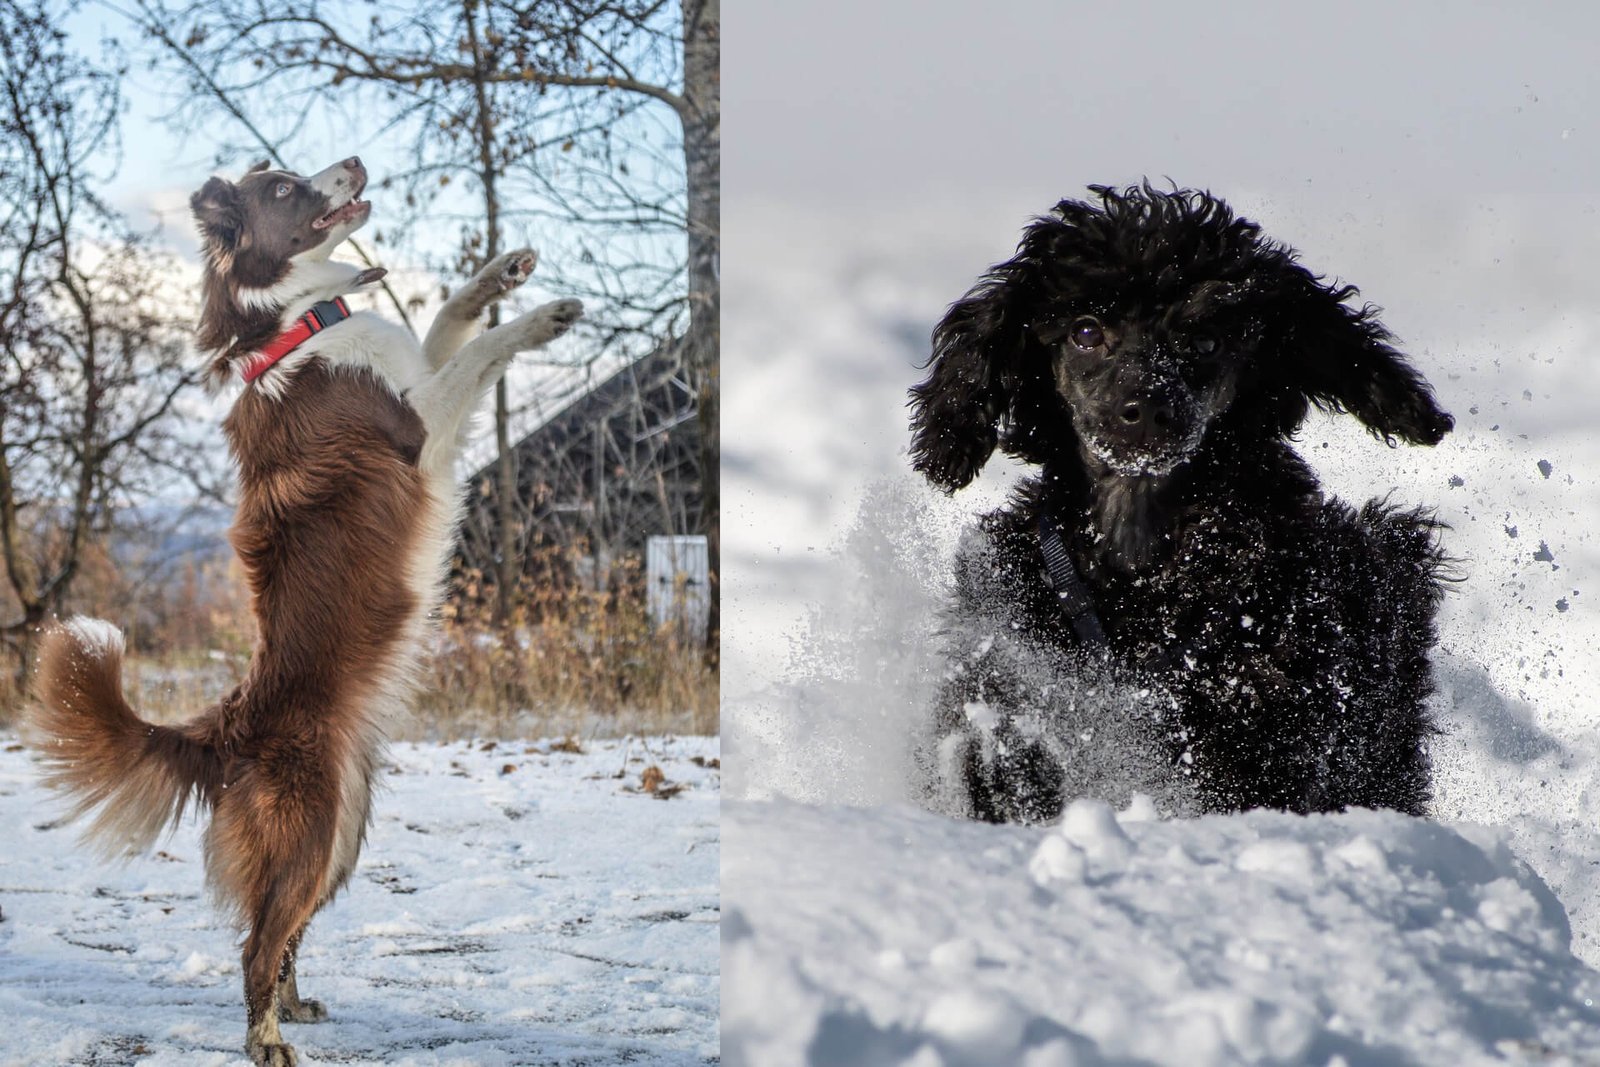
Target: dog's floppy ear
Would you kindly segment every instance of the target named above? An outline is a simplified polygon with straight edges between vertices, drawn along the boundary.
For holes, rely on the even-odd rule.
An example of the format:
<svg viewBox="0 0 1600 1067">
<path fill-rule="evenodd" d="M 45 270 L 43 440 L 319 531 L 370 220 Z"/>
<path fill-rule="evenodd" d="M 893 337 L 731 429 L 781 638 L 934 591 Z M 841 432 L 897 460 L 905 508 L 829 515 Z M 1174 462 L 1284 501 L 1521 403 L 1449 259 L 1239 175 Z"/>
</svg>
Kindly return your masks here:
<svg viewBox="0 0 1600 1067">
<path fill-rule="evenodd" d="M 1379 309 L 1369 304 L 1357 308 L 1347 302 L 1360 295 L 1354 286 L 1327 285 L 1297 265 L 1290 269 L 1294 276 L 1286 300 L 1288 312 L 1281 360 L 1299 394 L 1321 409 L 1348 412 L 1392 445 L 1396 437 L 1414 444 L 1436 445 L 1454 425 L 1453 418 L 1438 406 L 1429 384 L 1391 344 L 1393 337 L 1377 319 Z"/>
<path fill-rule="evenodd" d="M 1025 351 L 1035 342 L 1030 329 L 1030 313 L 1037 299 L 1038 260 L 1033 239 L 1039 226 L 1061 226 L 1056 220 L 1043 219 L 1036 222 L 1014 258 L 994 267 L 960 300 L 953 304 L 934 330 L 928 379 L 911 389 L 912 467 L 948 493 L 970 484 L 993 453 L 1008 422 Z"/>
<path fill-rule="evenodd" d="M 246 175 L 265 171 L 271 166 L 271 159 L 263 158 L 249 168 Z"/>
<path fill-rule="evenodd" d="M 231 250 L 238 244 L 243 226 L 243 214 L 238 187 L 225 179 L 213 176 L 190 198 L 191 209 L 203 236 L 223 250 Z"/>
</svg>

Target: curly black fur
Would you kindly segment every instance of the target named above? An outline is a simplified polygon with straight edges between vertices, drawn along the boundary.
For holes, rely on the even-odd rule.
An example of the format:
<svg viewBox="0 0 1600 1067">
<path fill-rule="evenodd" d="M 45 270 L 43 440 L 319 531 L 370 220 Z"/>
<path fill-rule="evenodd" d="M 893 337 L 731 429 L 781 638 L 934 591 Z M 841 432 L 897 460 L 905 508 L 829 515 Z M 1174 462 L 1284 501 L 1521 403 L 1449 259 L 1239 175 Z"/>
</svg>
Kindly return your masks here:
<svg viewBox="0 0 1600 1067">
<path fill-rule="evenodd" d="M 1092 188 L 1097 202 L 1067 200 L 1029 226 L 1013 259 L 993 267 L 935 328 L 929 378 L 912 390 L 913 465 L 946 492 L 966 486 L 997 448 L 1045 469 L 1019 486 L 1007 507 L 985 517 L 960 554 L 950 628 L 952 665 L 924 762 L 960 811 L 985 820 L 1044 821 L 1059 812 L 1065 792 L 1116 792 L 1086 754 L 1109 731 L 1127 752 L 1151 751 L 1179 807 L 1210 811 L 1270 807 L 1310 813 L 1363 805 L 1423 814 L 1429 801 L 1429 657 L 1445 565 L 1431 516 L 1373 501 L 1359 511 L 1323 496 L 1313 473 L 1287 443 L 1312 406 L 1351 413 L 1384 441 L 1435 445 L 1454 425 L 1368 306 L 1354 306 L 1355 287 L 1329 284 L 1211 194 L 1148 186 Z M 1105 650 L 1080 649 L 1049 585 L 1036 528 L 1041 508 L 1053 515 L 1098 611 L 1108 642 Z M 1150 773 L 1117 776 L 1148 790 Z"/>
</svg>

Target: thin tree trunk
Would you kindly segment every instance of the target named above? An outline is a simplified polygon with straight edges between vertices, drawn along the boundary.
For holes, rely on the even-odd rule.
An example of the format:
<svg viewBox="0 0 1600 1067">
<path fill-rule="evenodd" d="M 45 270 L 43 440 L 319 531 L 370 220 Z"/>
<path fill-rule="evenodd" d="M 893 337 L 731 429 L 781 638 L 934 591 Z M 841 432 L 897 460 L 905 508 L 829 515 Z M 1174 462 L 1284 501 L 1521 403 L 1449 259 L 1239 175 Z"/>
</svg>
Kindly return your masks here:
<svg viewBox="0 0 1600 1067">
<path fill-rule="evenodd" d="M 509 435 L 509 402 L 506 382 L 503 376 L 495 385 L 495 435 L 497 450 L 496 588 L 494 618 L 497 625 L 508 625 L 521 560 L 516 541 L 517 484 L 515 458 Z M 494 122 L 487 84 L 487 72 L 473 9 L 478 0 L 465 0 L 464 13 L 473 55 L 473 72 L 480 179 L 484 195 L 487 232 L 484 263 L 490 262 L 499 254 L 501 241 L 500 208 L 496 187 L 496 170 L 493 157 Z M 500 325 L 499 303 L 493 303 L 489 308 L 488 329 Z"/>
<path fill-rule="evenodd" d="M 683 116 L 688 218 L 688 292 L 690 319 L 686 341 L 688 366 L 693 369 L 699 392 L 698 407 L 701 442 L 702 503 L 700 525 L 707 538 L 710 581 L 707 661 L 715 667 L 719 659 L 720 619 L 720 285 L 720 0 L 686 0 L 684 7 L 684 99 Z"/>
</svg>

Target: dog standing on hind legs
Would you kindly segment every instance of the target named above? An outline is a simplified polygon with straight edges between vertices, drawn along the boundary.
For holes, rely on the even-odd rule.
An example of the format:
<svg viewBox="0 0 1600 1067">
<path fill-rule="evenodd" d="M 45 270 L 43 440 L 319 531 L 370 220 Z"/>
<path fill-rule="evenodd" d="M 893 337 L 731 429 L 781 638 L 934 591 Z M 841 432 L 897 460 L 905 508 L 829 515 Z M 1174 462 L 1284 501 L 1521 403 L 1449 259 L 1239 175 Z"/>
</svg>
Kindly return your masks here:
<svg viewBox="0 0 1600 1067">
<path fill-rule="evenodd" d="M 27 732 L 46 765 L 47 782 L 72 797 L 74 817 L 93 813 L 85 835 L 110 854 L 144 851 L 193 804 L 212 813 L 205 839 L 207 881 L 242 929 L 248 1053 L 256 1064 L 284 1067 L 297 1060 L 278 1023 L 323 1021 L 323 1005 L 299 996 L 294 960 L 309 920 L 349 881 L 364 839 L 385 721 L 411 699 L 427 618 L 440 599 L 460 502 L 453 467 L 469 417 L 518 352 L 538 348 L 566 332 L 583 313 L 580 301 L 558 299 L 469 340 L 484 310 L 526 280 L 537 259 L 529 249 L 498 256 L 443 306 L 423 343 L 372 312 L 351 312 L 341 297 L 376 282 L 385 272 L 332 261 L 329 254 L 369 218 L 365 168 L 353 157 L 307 178 L 259 164 L 236 183 L 214 176 L 190 199 L 206 253 L 198 347 L 210 354 L 213 385 L 240 376 L 245 386 L 223 424 L 239 474 L 239 502 L 230 537 L 249 580 L 259 636 L 245 679 L 223 699 L 189 722 L 173 726 L 147 724 L 127 704 L 119 684 L 123 637 L 111 623 L 77 617 L 47 631 L 41 643 Z"/>
</svg>

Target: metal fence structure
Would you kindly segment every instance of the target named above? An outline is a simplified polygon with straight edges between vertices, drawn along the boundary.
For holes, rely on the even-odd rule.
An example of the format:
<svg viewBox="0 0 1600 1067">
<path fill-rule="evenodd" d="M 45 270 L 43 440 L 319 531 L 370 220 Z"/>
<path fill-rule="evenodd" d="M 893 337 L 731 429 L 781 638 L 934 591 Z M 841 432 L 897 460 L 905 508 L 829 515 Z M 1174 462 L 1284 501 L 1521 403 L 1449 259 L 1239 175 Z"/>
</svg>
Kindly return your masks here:
<svg viewBox="0 0 1600 1067">
<path fill-rule="evenodd" d="M 515 445 L 516 495 L 511 501 L 513 545 L 520 578 L 541 582 L 578 581 L 601 589 L 619 582 L 617 566 L 626 560 L 643 561 L 650 537 L 681 537 L 697 531 L 701 504 L 701 463 L 696 386 L 683 365 L 681 344 L 670 344 L 628 364 L 551 415 Z M 470 476 L 456 574 L 472 576 L 470 583 L 457 582 L 457 595 L 490 596 L 498 575 L 500 514 L 497 462 L 491 461 Z"/>
</svg>

